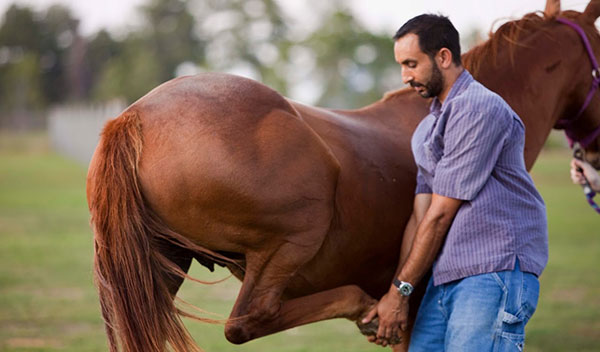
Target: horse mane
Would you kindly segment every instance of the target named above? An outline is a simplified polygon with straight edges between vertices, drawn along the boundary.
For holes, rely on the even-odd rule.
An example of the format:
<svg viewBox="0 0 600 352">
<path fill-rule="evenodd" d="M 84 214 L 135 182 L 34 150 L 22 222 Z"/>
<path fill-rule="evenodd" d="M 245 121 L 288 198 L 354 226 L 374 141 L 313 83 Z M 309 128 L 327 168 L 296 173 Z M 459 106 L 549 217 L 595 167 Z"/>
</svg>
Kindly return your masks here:
<svg viewBox="0 0 600 352">
<path fill-rule="evenodd" d="M 475 78 L 484 64 L 493 64 L 494 66 L 498 64 L 497 60 L 500 49 L 506 45 L 509 52 L 510 64 L 514 66 L 514 54 L 517 47 L 526 47 L 522 42 L 529 34 L 539 31 L 545 31 L 549 35 L 549 28 L 548 24 L 555 23 L 556 17 L 552 17 L 546 16 L 543 12 L 540 11 L 527 14 L 520 19 L 507 22 L 503 24 L 494 32 L 490 31 L 488 40 L 483 43 L 476 46 L 461 56 L 462 64 Z M 408 87 L 403 88 L 385 93 L 382 101 L 386 101 L 402 94 Z M 559 14 L 559 16 L 570 19 L 574 19 L 580 14 L 575 11 L 566 11 Z M 589 30 L 586 25 L 581 27 L 587 32 Z"/>
<path fill-rule="evenodd" d="M 489 32 L 489 39 L 485 42 L 473 48 L 466 53 L 462 55 L 462 59 L 463 65 L 472 75 L 476 76 L 481 68 L 483 63 L 491 63 L 496 67 L 499 49 L 506 45 L 509 52 L 510 64 L 514 66 L 514 54 L 517 47 L 524 47 L 522 40 L 530 34 L 539 31 L 548 31 L 547 24 L 553 21 L 556 17 L 548 17 L 542 12 L 534 12 L 526 14 L 522 19 L 507 22 L 502 25 L 494 32 Z"/>
</svg>

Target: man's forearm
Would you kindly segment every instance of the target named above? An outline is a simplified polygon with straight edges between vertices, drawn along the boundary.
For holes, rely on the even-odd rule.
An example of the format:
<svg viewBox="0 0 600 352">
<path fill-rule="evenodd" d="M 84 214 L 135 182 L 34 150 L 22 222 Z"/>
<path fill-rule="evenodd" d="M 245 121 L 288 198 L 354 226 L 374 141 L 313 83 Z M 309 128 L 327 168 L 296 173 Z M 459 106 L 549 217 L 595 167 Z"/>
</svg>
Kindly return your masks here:
<svg viewBox="0 0 600 352">
<path fill-rule="evenodd" d="M 423 219 L 418 226 L 414 238 L 409 255 L 397 276 L 400 280 L 409 282 L 415 286 L 430 269 L 434 262 L 444 241 L 447 232 L 462 201 L 437 195 L 434 195 L 431 206 L 428 209 Z"/>
<path fill-rule="evenodd" d="M 412 283 L 415 286 L 430 269 L 444 241 L 449 225 L 442 218 L 428 219 L 426 218 L 418 227 L 409 256 L 403 266 L 398 275 L 398 279 Z"/>
<path fill-rule="evenodd" d="M 420 193 L 415 196 L 412 213 L 406 226 L 404 232 L 401 245 L 400 256 L 397 268 L 394 275 L 397 276 L 407 260 L 412 247 L 418 226 L 423 219 L 431 203 L 431 194 Z"/>
</svg>

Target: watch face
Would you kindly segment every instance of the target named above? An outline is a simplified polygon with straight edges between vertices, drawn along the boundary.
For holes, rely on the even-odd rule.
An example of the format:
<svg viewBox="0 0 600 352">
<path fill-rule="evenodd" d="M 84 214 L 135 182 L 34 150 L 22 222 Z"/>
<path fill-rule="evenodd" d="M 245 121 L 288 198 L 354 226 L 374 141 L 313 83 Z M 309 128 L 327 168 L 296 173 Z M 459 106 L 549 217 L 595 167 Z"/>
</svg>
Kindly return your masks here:
<svg viewBox="0 0 600 352">
<path fill-rule="evenodd" d="M 405 296 L 407 296 L 411 294 L 412 292 L 412 288 L 410 284 L 404 283 L 399 287 L 399 289 L 401 294 Z"/>
</svg>

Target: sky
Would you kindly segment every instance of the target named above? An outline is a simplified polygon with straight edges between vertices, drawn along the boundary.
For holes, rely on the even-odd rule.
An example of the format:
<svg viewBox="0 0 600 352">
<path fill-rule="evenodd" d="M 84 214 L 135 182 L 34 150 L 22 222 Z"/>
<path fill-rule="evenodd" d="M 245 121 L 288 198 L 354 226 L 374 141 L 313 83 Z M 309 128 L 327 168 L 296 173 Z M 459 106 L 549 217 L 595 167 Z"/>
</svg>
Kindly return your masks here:
<svg viewBox="0 0 600 352">
<path fill-rule="evenodd" d="M 477 27 L 487 34 L 495 20 L 521 17 L 526 13 L 544 9 L 545 0 L 429 0 L 422 1 L 406 0 L 347 0 L 346 2 L 356 17 L 370 30 L 378 32 L 394 33 L 404 22 L 415 16 L 426 12 L 441 13 L 450 17 L 460 33 L 467 33 Z M 91 35 L 101 28 L 107 28 L 114 32 L 119 32 L 136 25 L 137 21 L 135 8 L 147 0 L 0 0 L 0 13 L 4 13 L 7 7 L 14 3 L 30 5 L 39 10 L 47 8 L 50 4 L 59 3 L 67 5 L 81 21 L 80 28 L 83 35 Z M 296 23 L 309 27 L 314 25 L 315 17 L 311 15 L 311 6 L 317 6 L 321 1 L 283 0 L 278 1 L 286 13 L 293 18 Z M 588 0 L 562 0 L 562 9 L 570 9 L 583 11 Z"/>
</svg>

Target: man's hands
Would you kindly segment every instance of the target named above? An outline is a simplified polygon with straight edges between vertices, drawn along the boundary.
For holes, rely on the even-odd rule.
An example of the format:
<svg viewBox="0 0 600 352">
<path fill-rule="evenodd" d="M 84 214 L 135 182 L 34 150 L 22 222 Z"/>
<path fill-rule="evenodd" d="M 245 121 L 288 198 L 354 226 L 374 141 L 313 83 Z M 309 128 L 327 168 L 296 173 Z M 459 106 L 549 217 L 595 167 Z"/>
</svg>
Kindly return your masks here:
<svg viewBox="0 0 600 352">
<path fill-rule="evenodd" d="M 409 308 L 408 297 L 401 295 L 394 286 L 382 298 L 378 303 L 366 316 L 362 321 L 363 325 L 369 322 L 376 317 L 379 317 L 379 324 L 377 336 L 372 336 L 368 338 L 369 341 L 386 347 L 390 338 L 399 336 L 400 330 L 404 331 L 407 329 Z"/>
<path fill-rule="evenodd" d="M 415 287 L 431 267 L 441 247 L 447 232 L 455 216 L 463 201 L 458 199 L 451 198 L 436 194 L 423 196 L 419 193 L 415 199 L 413 214 L 405 231 L 405 236 L 409 236 L 402 244 L 403 248 L 399 260 L 399 266 L 396 272 L 396 278 L 409 282 Z M 377 335 L 369 338 L 369 341 L 385 346 L 389 344 L 389 338 L 399 336 L 400 331 L 406 331 L 408 327 L 409 298 L 400 294 L 395 286 L 390 285 L 390 290 L 379 302 L 376 307 L 369 312 L 361 323 L 368 324 L 376 316 L 380 317 Z"/>
</svg>

